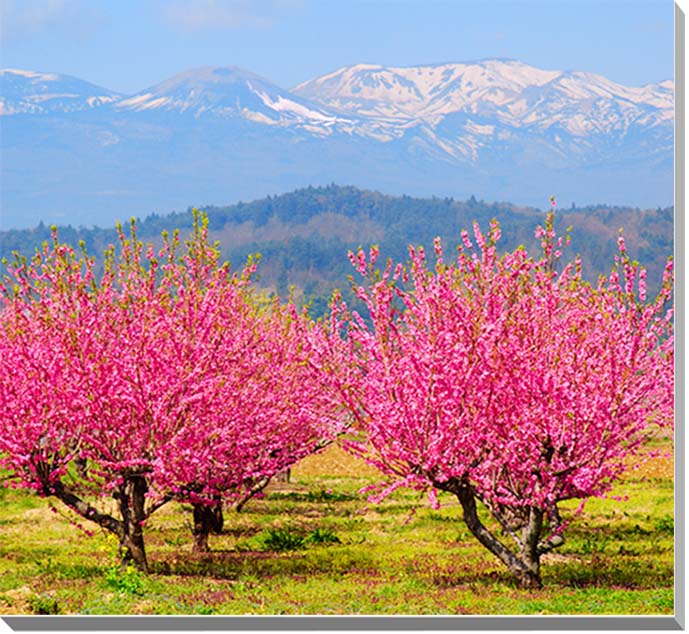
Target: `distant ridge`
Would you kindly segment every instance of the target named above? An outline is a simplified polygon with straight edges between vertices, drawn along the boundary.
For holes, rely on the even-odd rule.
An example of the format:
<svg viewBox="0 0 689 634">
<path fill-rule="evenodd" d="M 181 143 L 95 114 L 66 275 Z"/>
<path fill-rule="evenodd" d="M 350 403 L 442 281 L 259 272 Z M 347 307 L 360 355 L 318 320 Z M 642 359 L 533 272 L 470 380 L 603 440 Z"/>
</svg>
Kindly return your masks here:
<svg viewBox="0 0 689 634">
<path fill-rule="evenodd" d="M 212 238 L 219 240 L 223 256 L 236 267 L 242 264 L 250 253 L 262 253 L 259 271 L 261 284 L 285 296 L 293 284 L 303 302 L 314 301 L 321 315 L 334 287 L 347 291 L 347 275 L 352 272 L 346 251 L 374 243 L 380 244 L 382 257 L 405 261 L 409 244 L 425 244 L 430 251 L 434 237 L 440 236 L 449 255 L 460 240 L 461 229 L 470 228 L 475 219 L 485 230 L 493 217 L 499 219 L 503 232 L 500 249 L 511 250 L 521 243 L 536 252 L 539 244 L 534 237 L 535 226 L 543 222 L 545 212 L 535 208 L 478 200 L 473 196 L 466 200 L 439 197 L 419 198 L 386 195 L 379 192 L 332 184 L 324 187 L 308 187 L 291 192 L 227 206 L 206 206 Z M 593 282 L 600 273 L 608 273 L 617 249 L 617 228 L 623 226 L 629 254 L 648 268 L 650 293 L 658 287 L 666 259 L 673 251 L 673 208 L 643 209 L 597 205 L 592 207 L 557 209 L 556 226 L 560 232 L 572 224 L 572 247 L 565 252 L 568 258 L 579 252 L 583 258 L 585 275 Z M 0 231 L 0 257 L 9 257 L 14 249 L 30 256 L 43 241 L 50 239 L 50 228 L 42 225 L 31 229 Z M 83 239 L 90 254 L 99 256 L 108 244 L 117 244 L 115 228 L 87 228 L 59 227 L 59 238 L 75 246 Z M 137 222 L 140 239 L 158 241 L 162 231 L 180 228 L 183 232 L 191 228 L 192 216 L 190 210 L 166 215 L 150 215 Z"/>
</svg>

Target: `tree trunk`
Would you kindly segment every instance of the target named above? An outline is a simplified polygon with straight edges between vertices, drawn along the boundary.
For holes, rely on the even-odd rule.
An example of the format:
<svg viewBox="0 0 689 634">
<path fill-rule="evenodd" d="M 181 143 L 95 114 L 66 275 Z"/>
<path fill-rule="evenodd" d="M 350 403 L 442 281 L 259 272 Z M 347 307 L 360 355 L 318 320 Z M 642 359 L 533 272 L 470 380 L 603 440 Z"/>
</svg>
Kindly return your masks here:
<svg viewBox="0 0 689 634">
<path fill-rule="evenodd" d="M 123 532 L 120 542 L 120 550 L 124 564 L 132 563 L 144 573 L 148 573 L 148 567 L 144 544 L 143 523 L 146 518 L 145 509 L 145 495 L 148 489 L 146 478 L 142 475 L 132 475 L 127 478 L 116 494 L 118 501 L 122 518 Z"/>
<path fill-rule="evenodd" d="M 37 469 L 43 485 L 42 494 L 56 497 L 81 517 L 97 524 L 118 537 L 123 563 L 132 563 L 141 571 L 148 572 L 147 560 L 145 551 L 143 523 L 149 514 L 168 502 L 169 498 L 164 498 L 146 514 L 145 507 L 148 486 L 145 476 L 141 474 L 127 475 L 124 483 L 117 487 L 112 495 L 118 502 L 121 520 L 101 512 L 64 485 L 60 480 L 50 481 L 48 467 L 39 463 Z"/>
<path fill-rule="evenodd" d="M 540 573 L 540 553 L 538 548 L 543 516 L 542 511 L 534 508 L 530 509 L 529 520 L 522 532 L 521 547 L 519 557 L 511 551 L 482 524 L 477 514 L 476 501 L 472 488 L 468 485 L 458 483 L 449 489 L 456 494 L 462 506 L 465 524 L 482 545 L 495 555 L 505 564 L 522 588 L 533 589 L 540 589 L 542 585 Z"/>
<path fill-rule="evenodd" d="M 217 506 L 210 506 L 206 504 L 193 504 L 193 535 L 194 541 L 193 552 L 202 553 L 210 551 L 208 540 L 210 532 L 217 526 L 217 517 L 216 519 Z"/>
<path fill-rule="evenodd" d="M 273 479 L 275 482 L 286 483 L 290 483 L 291 474 L 291 470 L 289 467 L 281 471 L 276 474 Z"/>
<path fill-rule="evenodd" d="M 132 530 L 124 536 L 120 544 L 120 550 L 122 554 L 122 562 L 124 565 L 133 564 L 139 570 L 148 574 L 148 565 L 145 550 L 143 535 L 142 531 Z"/>
<path fill-rule="evenodd" d="M 522 538 L 521 559 L 530 571 L 533 578 L 537 580 L 538 585 L 534 587 L 541 587 L 540 572 L 540 554 L 539 547 L 540 537 L 543 525 L 543 512 L 539 509 L 532 506 L 529 510 L 528 520 L 522 531 Z"/>
<path fill-rule="evenodd" d="M 220 496 L 215 496 L 216 504 L 212 507 L 213 513 L 213 521 L 212 530 L 214 534 L 221 534 L 224 524 L 223 508 L 222 504 L 222 500 Z"/>
</svg>

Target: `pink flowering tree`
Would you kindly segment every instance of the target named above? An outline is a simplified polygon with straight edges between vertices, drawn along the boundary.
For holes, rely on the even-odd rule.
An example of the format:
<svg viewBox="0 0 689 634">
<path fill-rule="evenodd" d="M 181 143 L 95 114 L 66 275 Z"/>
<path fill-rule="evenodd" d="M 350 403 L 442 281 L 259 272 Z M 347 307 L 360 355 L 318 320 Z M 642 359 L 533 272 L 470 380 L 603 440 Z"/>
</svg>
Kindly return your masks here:
<svg viewBox="0 0 689 634">
<path fill-rule="evenodd" d="M 378 249 L 349 255 L 356 269 L 369 282 L 354 289 L 371 314 L 368 322 L 337 300 L 332 308 L 336 326 L 347 330 L 362 369 L 359 388 L 360 400 L 350 407 L 364 438 L 346 445 L 390 477 L 382 496 L 400 486 L 427 490 L 434 505 L 436 489 L 454 494 L 462 505 L 464 522 L 476 539 L 502 561 L 523 587 L 541 587 L 540 557 L 565 541 L 558 505 L 566 499 L 585 499 L 606 493 L 652 433 L 673 423 L 673 355 L 672 310 L 666 308 L 672 294 L 672 265 L 669 261 L 658 298 L 646 300 L 645 271 L 628 258 L 622 236 L 612 274 L 593 285 L 582 280 L 580 260 L 560 266 L 562 239 L 555 236 L 552 212 L 537 235 L 542 241 L 542 257 L 534 259 L 522 248 L 498 257 L 499 226 L 494 221 L 487 236 L 474 226 L 474 243 L 465 231 L 455 259 L 446 262 L 439 240 L 435 241 L 435 265 L 431 267 L 422 248 L 410 249 L 410 269 L 388 263 L 383 272 L 375 269 Z M 477 510 L 482 504 L 496 522 L 483 523 Z"/>
<path fill-rule="evenodd" d="M 133 224 L 131 239 L 120 232 L 120 249 L 106 252 L 104 273 L 96 278 L 94 260 L 58 243 L 57 237 L 29 262 L 20 258 L 10 267 L 1 287 L 0 350 L 0 461 L 13 475 L 15 485 L 33 488 L 42 495 L 57 498 L 82 517 L 118 535 L 123 558 L 147 570 L 143 528 L 151 514 L 171 499 L 193 502 L 198 534 L 209 526 L 209 513 L 225 495 L 231 497 L 329 442 L 341 418 L 336 401 L 316 389 L 319 383 L 316 365 L 307 363 L 308 352 L 323 336 L 291 307 L 258 301 L 249 287 L 254 263 L 236 275 L 218 261 L 218 250 L 208 243 L 206 223 L 197 219 L 192 236 L 183 249 L 177 236 L 166 238 L 159 252 L 137 240 Z M 196 541 L 203 549 L 203 536 Z"/>
<path fill-rule="evenodd" d="M 145 304 L 155 285 L 155 272 L 141 269 L 131 243 L 125 240 L 121 265 L 116 268 L 111 251 L 101 280 L 95 281 L 93 261 L 58 243 L 56 235 L 52 247 L 48 245 L 29 262 L 19 259 L 4 279 L 1 342 L 3 350 L 0 375 L 0 455 L 4 466 L 17 477 L 15 483 L 36 489 L 41 495 L 56 497 L 82 517 L 118 535 L 124 557 L 146 568 L 142 523 L 152 510 L 145 508 L 149 463 L 158 429 L 152 429 L 147 402 L 147 370 L 141 360 L 151 342 L 145 338 L 149 326 Z M 119 513 L 112 514 L 91 500 L 94 491 L 115 499 Z"/>
<path fill-rule="evenodd" d="M 343 373 L 337 366 L 348 358 L 332 341 L 325 328 L 297 312 L 293 304 L 256 295 L 248 283 L 254 268 L 251 264 L 240 277 L 229 277 L 226 267 L 218 267 L 216 248 L 208 246 L 205 225 L 195 232 L 195 243 L 183 258 L 184 266 L 169 267 L 168 278 L 175 291 L 159 314 L 160 337 L 168 337 L 171 345 L 159 347 L 164 366 L 176 368 L 180 423 L 170 428 L 168 439 L 157 452 L 153 468 L 151 497 L 160 501 L 170 497 L 193 504 L 193 530 L 195 551 L 207 551 L 209 532 L 218 530 L 222 521 L 221 505 L 243 502 L 300 459 L 329 445 L 347 424 L 332 381 Z M 327 374 L 321 365 L 329 363 Z"/>
<path fill-rule="evenodd" d="M 207 358 L 202 374 L 192 377 L 185 415 L 192 422 L 179 427 L 159 453 L 154 468 L 154 482 L 158 497 L 172 496 L 193 505 L 195 551 L 208 551 L 208 534 L 216 528 L 218 500 L 230 505 L 242 502 L 261 489 L 277 474 L 289 468 L 302 458 L 328 446 L 346 425 L 336 392 L 327 386 L 331 381 L 314 361 L 330 350 L 324 328 L 311 322 L 291 305 L 281 305 L 276 299 L 262 306 L 257 302 L 233 309 L 225 296 L 212 313 L 212 336 L 189 338 L 184 342 L 193 358 Z M 185 315 L 186 304 L 173 312 L 177 317 Z M 192 331 L 181 327 L 180 339 Z"/>
</svg>

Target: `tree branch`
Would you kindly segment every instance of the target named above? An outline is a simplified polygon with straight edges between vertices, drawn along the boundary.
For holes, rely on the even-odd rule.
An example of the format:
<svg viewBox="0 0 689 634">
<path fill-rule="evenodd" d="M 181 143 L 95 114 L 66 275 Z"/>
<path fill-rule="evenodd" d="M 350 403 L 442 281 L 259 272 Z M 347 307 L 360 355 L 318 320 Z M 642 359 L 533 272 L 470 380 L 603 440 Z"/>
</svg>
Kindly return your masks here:
<svg viewBox="0 0 689 634">
<path fill-rule="evenodd" d="M 124 527 L 122 522 L 109 515 L 100 512 L 64 486 L 62 482 L 59 481 L 51 484 L 44 486 L 44 493 L 55 496 L 57 498 L 83 518 L 93 522 L 122 538 L 124 534 Z"/>
<path fill-rule="evenodd" d="M 165 495 L 162 499 L 155 503 L 151 505 L 145 514 L 146 518 L 150 517 L 153 513 L 173 499 L 173 496 Z"/>
<path fill-rule="evenodd" d="M 235 506 L 235 511 L 240 512 L 246 503 L 255 495 L 266 487 L 270 481 L 271 477 L 264 477 L 257 481 L 249 490 L 245 495 Z"/>
<path fill-rule="evenodd" d="M 478 495 L 476 497 L 483 503 L 490 512 L 493 517 L 497 520 L 506 533 L 510 535 L 513 539 L 516 545 L 521 548 L 522 544 L 518 536 L 509 526 L 506 521 L 499 512 L 482 497 Z"/>
</svg>

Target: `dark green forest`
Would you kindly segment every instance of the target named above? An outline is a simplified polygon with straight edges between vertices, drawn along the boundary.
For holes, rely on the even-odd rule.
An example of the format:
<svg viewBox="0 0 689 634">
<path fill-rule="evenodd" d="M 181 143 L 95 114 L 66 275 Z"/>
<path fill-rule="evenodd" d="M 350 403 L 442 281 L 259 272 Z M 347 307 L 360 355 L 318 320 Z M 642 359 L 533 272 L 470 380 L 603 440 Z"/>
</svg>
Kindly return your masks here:
<svg viewBox="0 0 689 634">
<path fill-rule="evenodd" d="M 408 245 L 413 244 L 430 248 L 435 237 L 440 236 L 447 252 L 459 243 L 461 229 L 470 229 L 475 219 L 485 231 L 491 219 L 496 217 L 502 228 L 501 250 L 511 250 L 522 244 L 535 253 L 538 246 L 533 233 L 545 216 L 545 211 L 529 207 L 471 199 L 460 201 L 449 198 L 415 198 L 407 196 L 391 196 L 352 187 L 332 184 L 324 187 L 309 187 L 281 195 L 228 206 L 205 206 L 199 208 L 208 214 L 211 237 L 219 241 L 222 254 L 236 268 L 241 267 L 249 254 L 261 253 L 258 284 L 285 297 L 294 286 L 295 299 L 300 303 L 309 303 L 313 317 L 324 314 L 333 288 L 338 287 L 346 294 L 349 284 L 346 277 L 353 271 L 346 253 L 360 246 L 380 245 L 382 257 L 406 262 Z M 650 209 L 596 205 L 556 210 L 556 227 L 561 234 L 571 225 L 572 243 L 564 258 L 582 255 L 585 276 L 593 282 L 600 273 L 609 272 L 617 247 L 618 230 L 622 227 L 630 255 L 648 269 L 649 290 L 658 289 L 665 260 L 673 253 L 673 207 Z M 99 257 L 108 245 L 117 243 L 116 228 L 74 227 L 58 226 L 59 241 L 76 246 L 82 239 L 89 254 Z M 0 231 L 0 256 L 10 259 L 14 251 L 29 256 L 52 235 L 50 228 L 42 224 L 32 229 Z M 153 214 L 137 221 L 139 238 L 157 243 L 163 231 L 179 228 L 183 234 L 193 223 L 190 209 L 165 215 Z"/>
</svg>

